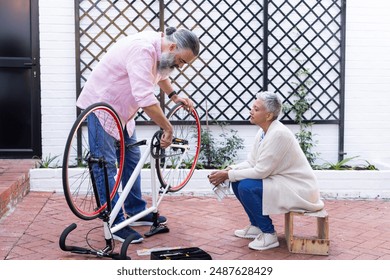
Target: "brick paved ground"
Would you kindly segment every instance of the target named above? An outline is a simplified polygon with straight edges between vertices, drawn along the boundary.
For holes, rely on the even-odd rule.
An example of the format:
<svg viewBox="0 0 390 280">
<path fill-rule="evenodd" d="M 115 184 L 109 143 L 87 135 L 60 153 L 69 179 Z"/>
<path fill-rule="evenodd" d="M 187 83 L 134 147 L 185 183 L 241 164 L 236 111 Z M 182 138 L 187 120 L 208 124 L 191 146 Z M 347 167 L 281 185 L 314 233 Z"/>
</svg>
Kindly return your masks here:
<svg viewBox="0 0 390 280">
<path fill-rule="evenodd" d="M 331 243 L 329 256 L 318 256 L 288 253 L 284 236 L 284 215 L 273 216 L 281 247 L 263 252 L 250 250 L 247 246 L 249 241 L 233 237 L 233 230 L 246 226 L 247 219 L 241 207 L 232 196 L 219 203 L 213 196 L 185 196 L 177 195 L 164 198 L 161 204 L 161 214 L 167 216 L 170 232 L 146 238 L 142 244 L 130 245 L 128 249 L 128 256 L 135 260 L 149 259 L 149 256 L 141 256 L 137 254 L 137 250 L 161 247 L 199 247 L 210 253 L 214 260 L 234 260 L 238 259 L 263 260 L 372 260 L 390 260 L 390 202 L 382 201 L 332 200 L 325 201 L 326 208 L 329 214 Z M 69 235 L 68 241 L 70 245 L 81 246 L 86 246 L 86 236 L 88 231 L 92 230 L 88 235 L 88 239 L 92 246 L 104 247 L 103 231 L 99 220 L 89 221 L 83 221 L 74 216 L 70 211 L 62 194 L 39 192 L 30 192 L 17 206 L 13 212 L 0 220 L 0 259 L 7 260 L 66 260 L 96 259 L 95 256 L 73 254 L 61 250 L 58 245 L 59 237 L 63 230 L 74 221 L 79 227 Z M 314 221 L 303 219 L 299 219 L 296 225 L 296 231 L 304 235 L 315 234 Z M 141 233 L 148 232 L 148 226 L 135 228 Z M 118 253 L 122 243 L 116 243 Z"/>
<path fill-rule="evenodd" d="M 146 238 L 142 244 L 130 245 L 127 254 L 134 260 L 149 260 L 149 256 L 137 255 L 138 250 L 165 247 L 199 247 L 210 253 L 214 260 L 390 260 L 390 201 L 376 200 L 326 200 L 325 205 L 329 214 L 330 232 L 330 249 L 329 256 L 319 256 L 288 253 L 284 236 L 284 215 L 272 215 L 281 247 L 262 252 L 250 250 L 247 246 L 249 241 L 233 237 L 233 230 L 246 226 L 248 222 L 242 208 L 232 196 L 219 203 L 213 196 L 185 196 L 178 194 L 165 197 L 160 206 L 161 214 L 167 216 L 170 232 Z M 97 248 L 104 248 L 103 230 L 100 220 L 88 221 L 80 220 L 71 213 L 62 194 L 42 192 L 29 192 L 28 179 L 28 171 L 35 163 L 31 160 L 0 160 L 0 203 L 7 212 L 0 219 L 0 260 L 79 260 L 86 259 L 99 260 L 94 256 L 73 254 L 61 250 L 58 245 L 59 237 L 64 229 L 74 221 L 79 226 L 67 239 L 70 245 L 85 247 L 88 243 Z M 304 235 L 315 235 L 315 219 L 300 219 L 295 221 L 295 232 Z M 141 233 L 148 232 L 149 226 L 135 228 Z M 4 200 L 9 200 L 9 196 L 13 197 L 11 205 L 4 206 Z M 115 251 L 119 252 L 121 243 L 116 243 Z"/>
</svg>

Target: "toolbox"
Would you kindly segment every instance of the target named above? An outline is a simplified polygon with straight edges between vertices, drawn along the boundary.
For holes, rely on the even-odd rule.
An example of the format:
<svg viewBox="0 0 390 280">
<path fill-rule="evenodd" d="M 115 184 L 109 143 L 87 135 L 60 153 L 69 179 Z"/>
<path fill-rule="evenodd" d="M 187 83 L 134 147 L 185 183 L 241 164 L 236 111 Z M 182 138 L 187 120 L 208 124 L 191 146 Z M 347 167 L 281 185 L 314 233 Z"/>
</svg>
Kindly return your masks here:
<svg viewBox="0 0 390 280">
<path fill-rule="evenodd" d="M 168 250 L 155 251 L 151 252 L 151 260 L 210 260 L 212 259 L 210 255 L 208 253 L 201 249 L 197 247 L 190 247 L 188 248 L 182 248 L 178 249 Z"/>
</svg>

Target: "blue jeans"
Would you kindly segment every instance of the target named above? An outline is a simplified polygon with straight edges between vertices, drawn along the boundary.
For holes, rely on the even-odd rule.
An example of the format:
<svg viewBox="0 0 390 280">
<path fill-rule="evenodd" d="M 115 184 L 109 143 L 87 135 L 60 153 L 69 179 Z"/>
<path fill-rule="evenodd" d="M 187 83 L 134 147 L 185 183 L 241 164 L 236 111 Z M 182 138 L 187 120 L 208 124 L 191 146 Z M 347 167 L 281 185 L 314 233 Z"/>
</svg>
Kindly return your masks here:
<svg viewBox="0 0 390 280">
<path fill-rule="evenodd" d="M 262 232 L 267 233 L 272 233 L 275 231 L 272 223 L 272 219 L 267 215 L 262 215 L 263 197 L 263 179 L 245 179 L 240 181 L 234 182 L 232 184 L 232 188 L 235 195 L 242 205 L 245 211 L 249 218 L 251 225 L 255 226 L 261 229 Z"/>
<path fill-rule="evenodd" d="M 116 167 L 117 155 L 117 151 L 115 147 L 115 138 L 111 136 L 104 130 L 96 116 L 93 114 L 88 115 L 88 128 L 89 142 L 91 154 L 95 157 L 104 157 L 107 162 L 107 167 L 110 190 L 112 190 L 115 183 L 115 176 L 117 172 Z M 142 198 L 140 179 L 140 177 L 139 175 L 124 203 L 126 213 L 130 215 L 136 214 L 145 209 L 146 203 Z M 124 187 L 134 170 L 140 158 L 140 151 L 139 147 L 133 147 L 125 150 L 125 159 L 124 168 L 122 176 L 122 187 Z M 93 170 L 100 198 L 100 201 L 103 205 L 106 201 L 105 185 L 104 180 L 103 169 L 94 163 Z M 136 142 L 136 136 L 134 132 L 133 137 L 129 137 L 127 131 L 125 131 L 125 145 L 127 144 Z M 121 208 L 114 222 L 116 224 L 125 220 L 124 213 Z M 112 200 L 112 207 L 114 207 L 119 197 L 117 192 Z"/>
<path fill-rule="evenodd" d="M 141 178 L 140 174 L 139 174 L 131 190 L 124 203 L 124 208 L 126 213 L 131 216 L 135 215 L 142 211 L 146 209 L 146 201 L 142 199 L 141 184 Z M 141 155 L 140 147 L 138 145 L 137 147 L 133 147 L 125 149 L 125 159 L 124 168 L 121 181 L 122 181 L 122 188 L 124 188 L 127 182 L 130 178 L 134 170 L 140 159 Z M 126 129 L 124 135 L 125 145 L 137 143 L 136 133 L 135 130 L 130 138 Z"/>
</svg>

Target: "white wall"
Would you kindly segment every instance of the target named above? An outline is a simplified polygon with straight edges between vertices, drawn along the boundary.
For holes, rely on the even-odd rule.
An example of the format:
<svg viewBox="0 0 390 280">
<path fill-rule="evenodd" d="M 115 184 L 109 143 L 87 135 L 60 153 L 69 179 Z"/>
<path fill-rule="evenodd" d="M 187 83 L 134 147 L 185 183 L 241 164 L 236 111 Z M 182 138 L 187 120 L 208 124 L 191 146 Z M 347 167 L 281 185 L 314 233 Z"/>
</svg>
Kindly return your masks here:
<svg viewBox="0 0 390 280">
<path fill-rule="evenodd" d="M 363 158 L 370 160 L 383 160 L 390 163 L 390 72 L 390 2 L 378 0 L 371 1 L 357 0 L 348 0 L 347 5 L 346 75 L 345 146 L 345 151 L 350 155 L 359 155 Z"/>
<path fill-rule="evenodd" d="M 367 1 L 359 0 L 347 0 L 346 70 L 345 129 L 345 151 L 348 156 L 359 156 L 370 161 L 385 161 L 390 163 L 390 65 L 390 16 L 390 2 L 378 0 Z M 67 135 L 76 115 L 75 109 L 76 83 L 75 64 L 74 1 L 52 0 L 39 0 L 40 24 L 42 120 L 42 139 L 43 157 L 58 155 L 62 156 Z M 320 159 L 336 163 L 338 155 L 338 127 L 334 125 L 318 125 L 313 128 L 314 139 L 318 141 L 316 151 L 320 153 Z M 244 138 L 247 149 L 240 153 L 240 159 L 245 158 L 256 130 L 254 126 L 233 126 L 232 128 L 240 131 L 240 136 Z M 154 128 L 138 126 L 138 138 L 143 138 L 143 135 L 150 135 L 154 132 Z M 292 130 L 296 129 L 291 125 Z"/>
<path fill-rule="evenodd" d="M 60 155 L 62 164 L 62 156 L 68 134 L 76 116 L 75 97 L 76 88 L 75 59 L 75 32 L 74 1 L 48 0 L 39 0 L 39 7 L 41 72 L 42 145 L 43 157 Z"/>
</svg>

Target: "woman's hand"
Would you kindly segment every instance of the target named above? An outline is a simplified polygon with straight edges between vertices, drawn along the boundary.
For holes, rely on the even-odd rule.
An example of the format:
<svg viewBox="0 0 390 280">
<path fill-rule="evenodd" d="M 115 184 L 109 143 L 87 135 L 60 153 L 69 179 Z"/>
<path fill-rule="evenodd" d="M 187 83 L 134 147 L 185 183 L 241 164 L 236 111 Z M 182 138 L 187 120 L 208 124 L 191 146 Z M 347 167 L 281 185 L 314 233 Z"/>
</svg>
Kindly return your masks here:
<svg viewBox="0 0 390 280">
<path fill-rule="evenodd" d="M 228 175 L 228 171 L 226 170 L 223 170 L 219 171 L 215 171 L 211 172 L 209 176 L 208 175 L 209 181 L 209 182 L 215 186 L 216 186 L 224 182 L 229 179 Z"/>
</svg>

